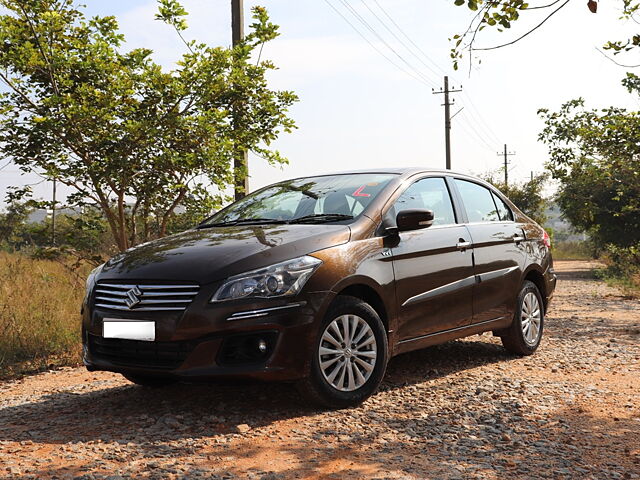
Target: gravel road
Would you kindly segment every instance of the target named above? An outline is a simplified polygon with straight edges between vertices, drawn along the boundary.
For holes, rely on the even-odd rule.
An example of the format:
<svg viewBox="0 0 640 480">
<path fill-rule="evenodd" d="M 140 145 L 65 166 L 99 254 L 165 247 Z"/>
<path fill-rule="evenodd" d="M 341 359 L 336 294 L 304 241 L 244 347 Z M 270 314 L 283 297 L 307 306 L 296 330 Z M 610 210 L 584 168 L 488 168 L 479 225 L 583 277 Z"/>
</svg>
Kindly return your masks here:
<svg viewBox="0 0 640 480">
<path fill-rule="evenodd" d="M 504 352 L 497 339 L 485 334 L 397 357 L 390 362 L 382 390 L 358 409 L 328 412 L 302 405 L 292 386 L 270 384 L 177 386 L 151 391 L 133 385 L 114 373 L 88 373 L 82 368 L 68 368 L 0 384 L 0 478 L 69 479 L 183 478 L 188 479 L 255 479 L 270 480 L 294 478 L 439 479 L 640 479 L 640 301 L 628 299 L 590 276 L 588 262 L 556 262 L 560 279 L 540 350 L 532 357 L 518 358 Z"/>
</svg>

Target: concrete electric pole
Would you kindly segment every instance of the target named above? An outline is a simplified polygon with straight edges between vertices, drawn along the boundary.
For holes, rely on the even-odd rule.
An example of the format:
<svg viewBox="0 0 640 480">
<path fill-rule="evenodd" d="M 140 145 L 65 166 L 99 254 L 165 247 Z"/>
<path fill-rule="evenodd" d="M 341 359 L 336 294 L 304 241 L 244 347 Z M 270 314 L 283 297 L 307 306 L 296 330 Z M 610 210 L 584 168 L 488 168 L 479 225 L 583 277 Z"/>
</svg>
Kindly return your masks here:
<svg viewBox="0 0 640 480">
<path fill-rule="evenodd" d="M 234 158 L 234 181 L 235 201 L 242 198 L 249 192 L 248 171 L 248 152 L 245 150 L 235 149 Z M 244 15 L 243 0 L 231 0 L 232 26 L 232 44 L 235 48 L 244 38 Z"/>
<path fill-rule="evenodd" d="M 449 89 L 449 81 L 448 76 L 444 76 L 444 88 L 439 91 L 433 91 L 433 94 L 444 94 L 445 120 L 445 136 L 446 158 L 446 169 L 451 170 L 451 146 L 450 137 L 451 123 L 450 106 L 455 102 L 450 102 L 449 93 L 462 92 L 462 88 L 456 90 L 454 86 L 452 90 Z"/>
<path fill-rule="evenodd" d="M 510 162 L 508 160 L 508 156 L 512 156 L 516 154 L 515 152 L 508 152 L 507 146 L 505 143 L 504 147 L 504 151 L 502 153 L 498 152 L 497 155 L 499 156 L 503 156 L 504 158 L 504 178 L 505 186 L 508 186 L 508 166 Z"/>
<path fill-rule="evenodd" d="M 51 243 L 53 247 L 56 243 L 56 191 L 57 183 L 56 178 L 53 178 L 52 197 L 52 215 L 51 220 L 52 218 L 51 231 Z"/>
</svg>

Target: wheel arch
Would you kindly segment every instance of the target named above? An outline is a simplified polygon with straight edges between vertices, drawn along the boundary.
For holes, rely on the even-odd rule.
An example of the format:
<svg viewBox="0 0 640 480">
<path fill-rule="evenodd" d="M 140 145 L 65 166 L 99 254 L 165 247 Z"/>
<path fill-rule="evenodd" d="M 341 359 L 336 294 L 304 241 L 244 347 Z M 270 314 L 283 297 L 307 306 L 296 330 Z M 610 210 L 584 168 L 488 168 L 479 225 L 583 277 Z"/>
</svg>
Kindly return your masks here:
<svg viewBox="0 0 640 480">
<path fill-rule="evenodd" d="M 545 280 L 542 272 L 534 267 L 532 267 L 526 271 L 524 275 L 523 281 L 528 280 L 535 284 L 539 291 L 541 295 L 543 303 L 545 313 L 546 313 L 548 302 Z"/>
<path fill-rule="evenodd" d="M 382 297 L 378 291 L 370 285 L 360 282 L 342 286 L 337 292 L 336 298 L 339 296 L 350 296 L 358 298 L 370 305 L 377 312 L 388 333 L 390 330 L 390 319 L 388 309 Z"/>
</svg>

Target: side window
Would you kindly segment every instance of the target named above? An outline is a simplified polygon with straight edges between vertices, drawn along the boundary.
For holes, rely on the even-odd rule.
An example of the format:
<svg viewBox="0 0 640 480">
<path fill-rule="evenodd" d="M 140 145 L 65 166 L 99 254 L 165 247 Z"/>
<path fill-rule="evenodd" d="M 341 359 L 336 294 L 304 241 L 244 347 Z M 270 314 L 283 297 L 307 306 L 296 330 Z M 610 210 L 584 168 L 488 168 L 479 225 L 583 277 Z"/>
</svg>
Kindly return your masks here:
<svg viewBox="0 0 640 480">
<path fill-rule="evenodd" d="M 502 221 L 514 221 L 513 215 L 510 208 L 506 205 L 504 201 L 494 193 L 492 192 L 493 199 L 497 207 L 499 216 Z"/>
<path fill-rule="evenodd" d="M 428 209 L 434 211 L 434 225 L 444 225 L 456 223 L 454 211 L 450 195 L 444 178 L 425 178 L 414 183 L 403 192 L 394 205 L 395 214 L 403 210 L 416 208 L 423 209 Z"/>
<path fill-rule="evenodd" d="M 477 222 L 500 221 L 497 208 L 490 190 L 478 184 L 460 179 L 454 179 L 457 186 L 466 210 L 469 222 Z"/>
</svg>

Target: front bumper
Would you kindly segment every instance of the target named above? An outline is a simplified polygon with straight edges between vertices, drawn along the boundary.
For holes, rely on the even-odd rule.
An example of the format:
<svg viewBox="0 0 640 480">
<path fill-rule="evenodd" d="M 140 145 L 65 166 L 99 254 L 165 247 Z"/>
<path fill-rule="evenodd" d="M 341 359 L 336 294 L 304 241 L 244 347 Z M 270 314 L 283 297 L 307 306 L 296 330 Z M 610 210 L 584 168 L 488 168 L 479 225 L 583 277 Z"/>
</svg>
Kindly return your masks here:
<svg viewBox="0 0 640 480">
<path fill-rule="evenodd" d="M 294 380 L 304 377 L 308 371 L 313 343 L 321 320 L 334 294 L 329 291 L 303 294 L 287 300 L 269 300 L 235 303 L 210 304 L 207 296 L 197 297 L 185 311 L 178 314 L 170 312 L 139 312 L 115 311 L 88 306 L 83 307 L 83 362 L 90 371 L 101 370 L 138 375 L 174 377 L 185 381 L 221 378 L 252 378 L 266 380 Z M 131 320 L 153 320 L 156 325 L 156 338 L 154 342 L 102 338 L 103 322 L 104 318 Z M 257 351 L 261 343 L 266 348 L 264 352 Z"/>
</svg>

